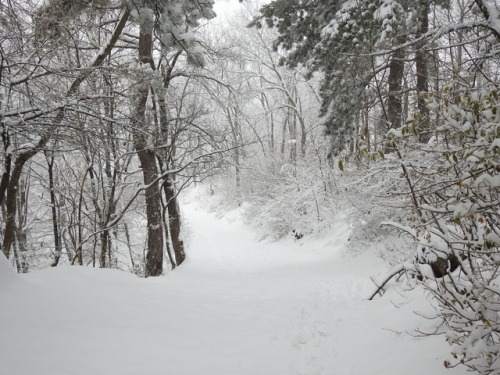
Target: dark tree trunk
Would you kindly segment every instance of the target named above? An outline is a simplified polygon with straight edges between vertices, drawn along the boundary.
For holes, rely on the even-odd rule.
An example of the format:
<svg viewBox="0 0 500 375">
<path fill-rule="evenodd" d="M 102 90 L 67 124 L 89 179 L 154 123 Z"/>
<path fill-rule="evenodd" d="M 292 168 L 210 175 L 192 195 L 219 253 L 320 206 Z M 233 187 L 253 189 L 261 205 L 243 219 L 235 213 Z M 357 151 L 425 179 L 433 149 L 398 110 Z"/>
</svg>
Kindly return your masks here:
<svg viewBox="0 0 500 375">
<path fill-rule="evenodd" d="M 25 254 L 27 247 L 27 236 L 26 232 L 22 229 L 18 227 L 16 230 L 16 241 L 14 244 L 13 248 L 15 256 L 16 264 L 17 269 L 18 273 L 27 273 L 29 270 L 29 265 L 26 259 Z"/>
<path fill-rule="evenodd" d="M 393 52 L 390 63 L 389 70 L 389 93 L 387 109 L 388 108 L 387 130 L 394 128 L 398 128 L 401 124 L 402 116 L 402 102 L 401 97 L 402 83 L 404 72 L 404 61 L 405 53 L 403 49 L 398 49 Z"/>
<path fill-rule="evenodd" d="M 420 126 L 419 141 L 425 143 L 430 139 L 429 109 L 426 102 L 428 90 L 428 68 L 427 55 L 425 49 L 425 41 L 422 41 L 417 44 L 417 50 L 415 56 L 417 78 L 416 86 L 418 98 L 418 107 L 420 118 L 419 122 Z M 428 26 L 429 0 L 420 0 L 419 28 L 417 34 L 417 38 L 428 32 Z"/>
<path fill-rule="evenodd" d="M 169 218 L 169 223 L 171 239 L 173 249 L 175 257 L 176 267 L 183 263 L 186 257 L 183 240 L 182 242 L 181 237 L 181 220 L 179 207 L 178 203 L 177 196 L 173 183 L 172 178 L 169 176 L 165 182 L 164 187 L 165 196 L 167 201 L 167 206 Z"/>
<path fill-rule="evenodd" d="M 147 242 L 148 250 L 146 258 L 146 276 L 158 276 L 162 274 L 163 270 L 163 234 L 160 190 L 157 181 L 158 173 L 155 152 L 148 148 L 146 136 L 146 118 L 145 114 L 147 101 L 149 93 L 149 87 L 143 83 L 138 84 L 143 85 L 138 91 L 138 95 L 136 99 L 136 107 L 134 119 L 134 128 L 133 133 L 134 141 L 134 145 L 138 155 L 143 173 L 143 179 L 144 183 L 147 187 L 145 191 L 147 226 L 147 233 L 148 237 Z M 144 26 L 141 26 L 139 41 L 139 59 L 142 64 L 152 64 L 152 32 L 145 30 Z"/>
<path fill-rule="evenodd" d="M 283 123 L 282 130 L 282 135 L 281 148 L 280 150 L 282 158 L 285 158 L 285 153 L 286 135 L 286 130 L 288 126 L 288 117 L 286 117 Z"/>
<path fill-rule="evenodd" d="M 175 174 L 170 174 L 164 181 L 162 186 L 165 196 L 166 204 L 164 208 L 165 233 L 167 249 L 167 254 L 173 270 L 185 260 L 184 244 L 180 237 L 181 225 L 181 219 L 177 197 L 177 193 L 174 186 Z M 158 97 L 159 123 L 161 136 L 159 137 L 161 145 L 170 143 L 170 147 L 163 149 L 163 154 L 157 159 L 162 172 L 174 167 L 173 162 L 175 155 L 176 147 L 175 142 L 176 136 L 175 132 L 169 129 L 169 125 L 167 107 L 165 97 L 171 78 L 171 73 L 177 61 L 178 54 L 172 61 L 164 77 L 164 83 L 163 90 L 159 90 Z M 171 139 L 169 143 L 169 136 Z"/>
<path fill-rule="evenodd" d="M 303 117 L 302 116 L 299 116 L 299 120 L 301 128 L 301 155 L 302 159 L 304 159 L 306 154 L 307 146 L 307 131 Z"/>
<path fill-rule="evenodd" d="M 48 141 L 48 136 L 44 136 L 38 143 L 38 147 L 19 155 L 14 164 L 14 168 L 12 169 L 12 173 L 9 179 L 6 190 L 6 209 L 4 237 L 2 249 L 6 257 L 9 258 L 12 245 L 15 240 L 16 226 L 17 200 L 18 186 L 25 163 L 38 152 L 39 148 L 44 146 Z"/>
<path fill-rule="evenodd" d="M 161 89 L 158 94 L 160 131 L 161 135 L 159 138 L 159 144 L 165 144 L 169 143 L 169 127 L 166 102 L 165 101 L 165 93 Z M 169 216 L 168 209 L 168 205 L 163 205 L 163 218 L 166 252 L 173 271 L 177 265 L 175 258 L 173 244 L 171 240 Z M 164 172 L 168 169 L 175 150 L 175 142 L 172 142 L 170 147 L 162 149 L 162 154 L 157 159 L 161 171 Z M 163 184 L 163 188 L 167 202 L 169 201 L 169 196 L 164 180 Z M 164 88 L 167 89 L 169 84 L 169 74 L 168 72 L 164 82 Z M 168 70 L 172 69 L 172 65 Z"/>
<path fill-rule="evenodd" d="M 146 258 L 146 276 L 158 276 L 162 274 L 163 270 L 163 231 L 162 224 L 161 201 L 160 191 L 158 185 L 155 181 L 157 177 L 156 157 L 153 151 L 143 149 L 137 152 L 138 154 L 143 172 L 144 184 L 148 186 L 145 191 L 147 224 L 148 244 L 148 250 Z"/>
<path fill-rule="evenodd" d="M 45 154 L 47 162 L 48 168 L 49 186 L 51 206 L 52 218 L 52 222 L 54 238 L 55 251 L 54 260 L 50 266 L 55 267 L 58 265 L 61 255 L 62 251 L 62 243 L 59 229 L 58 220 L 58 216 L 57 212 L 55 191 L 54 176 L 53 168 L 54 164 L 54 155 L 52 154 L 49 156 L 47 152 Z"/>
<path fill-rule="evenodd" d="M 110 239 L 109 230 L 107 229 L 103 229 L 100 234 L 101 250 L 99 258 L 99 267 L 101 268 L 105 268 L 110 266 L 111 265 L 106 263 L 108 256 L 109 253 L 110 255 Z"/>
<path fill-rule="evenodd" d="M 75 250 L 75 255 L 72 261 L 72 265 L 77 261 L 80 266 L 84 265 L 83 264 L 83 234 L 82 213 L 82 209 L 84 202 L 84 198 L 83 194 L 85 181 L 89 172 L 89 169 L 87 169 L 83 177 L 82 182 L 80 188 L 78 205 L 77 212 L 77 222 L 76 224 L 77 228 L 76 239 L 75 243 L 77 246 Z"/>
<path fill-rule="evenodd" d="M 4 126 L 3 125 L 2 138 L 5 153 L 7 152 L 5 156 L 4 165 L 4 171 L 1 178 L 0 183 L 0 206 L 2 205 L 6 192 L 10 178 L 11 167 L 12 163 L 12 156 L 9 150 L 10 142 L 10 138 Z"/>
</svg>

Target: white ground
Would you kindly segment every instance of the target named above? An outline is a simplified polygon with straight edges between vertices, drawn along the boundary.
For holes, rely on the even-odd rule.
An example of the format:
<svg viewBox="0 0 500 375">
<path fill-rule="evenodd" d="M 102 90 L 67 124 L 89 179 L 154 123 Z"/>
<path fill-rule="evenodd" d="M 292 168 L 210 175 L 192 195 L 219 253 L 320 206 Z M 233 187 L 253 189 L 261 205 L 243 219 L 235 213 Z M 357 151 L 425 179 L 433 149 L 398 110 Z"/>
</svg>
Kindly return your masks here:
<svg viewBox="0 0 500 375">
<path fill-rule="evenodd" d="M 412 311 L 429 311 L 426 297 L 416 291 L 402 295 L 394 292 L 372 302 L 365 300 L 374 289 L 369 277 L 384 272 L 385 266 L 368 250 L 355 258 L 345 253 L 346 229 L 341 226 L 333 229 L 330 237 L 320 240 L 287 240 L 276 243 L 256 243 L 254 233 L 241 222 L 237 210 L 220 219 L 190 203 L 184 207 L 189 236 L 189 258 L 185 265 L 165 277 L 144 279 L 119 271 L 64 267 L 32 273 L 22 277 L 10 272 L 6 259 L 0 254 L 0 374 L 5 375 L 139 375 L 365 375 L 465 375 L 464 369 L 446 370 L 442 362 L 449 358 L 449 348 L 442 337 L 416 338 L 406 332 L 431 324 Z"/>
</svg>

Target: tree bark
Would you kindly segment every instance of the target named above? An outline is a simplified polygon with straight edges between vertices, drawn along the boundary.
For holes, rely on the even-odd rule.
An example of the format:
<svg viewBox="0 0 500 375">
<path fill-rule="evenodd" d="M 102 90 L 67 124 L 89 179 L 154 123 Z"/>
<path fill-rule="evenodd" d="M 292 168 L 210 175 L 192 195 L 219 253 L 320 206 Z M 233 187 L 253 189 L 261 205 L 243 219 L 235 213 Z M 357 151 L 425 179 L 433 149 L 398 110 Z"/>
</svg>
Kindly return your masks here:
<svg viewBox="0 0 500 375">
<path fill-rule="evenodd" d="M 15 240 L 16 222 L 15 222 L 17 210 L 17 197 L 19 182 L 25 163 L 32 157 L 48 142 L 49 136 L 47 134 L 41 138 L 36 147 L 19 155 L 16 159 L 6 189 L 6 211 L 4 237 L 2 249 L 6 257 L 9 258 L 10 254 L 10 250 Z"/>
<path fill-rule="evenodd" d="M 52 219 L 53 230 L 54 238 L 55 251 L 54 260 L 50 266 L 55 267 L 58 265 L 62 252 L 62 242 L 59 229 L 58 220 L 58 216 L 57 212 L 55 191 L 54 176 L 53 168 L 54 164 L 54 157 L 53 152 L 50 156 L 47 152 L 45 154 L 48 167 L 49 187 L 51 205 Z"/>
<path fill-rule="evenodd" d="M 181 265 L 184 261 L 186 257 L 183 240 L 182 242 L 181 237 L 181 219 L 177 196 L 173 183 L 172 178 L 169 176 L 166 180 L 164 186 L 165 198 L 166 196 L 169 220 L 168 224 L 170 228 L 170 236 L 175 257 L 176 266 Z"/>
<path fill-rule="evenodd" d="M 398 128 L 401 124 L 402 116 L 402 102 L 401 97 L 402 83 L 404 72 L 404 61 L 405 53 L 403 49 L 397 49 L 392 53 L 389 69 L 389 93 L 387 109 L 388 108 L 387 130 L 394 128 Z"/>
<path fill-rule="evenodd" d="M 160 193 L 157 183 L 152 183 L 157 177 L 157 171 L 155 155 L 152 150 L 142 149 L 138 153 L 143 173 L 144 184 L 148 186 L 145 190 L 147 224 L 148 244 L 148 250 L 146 258 L 146 276 L 158 276 L 162 274 L 163 270 L 163 235 Z"/>
<path fill-rule="evenodd" d="M 2 205 L 7 189 L 10 177 L 12 162 L 12 156 L 9 149 L 11 144 L 10 141 L 10 137 L 5 127 L 6 126 L 2 126 L 2 135 L 1 133 L 4 149 L 5 154 L 4 167 L 4 171 L 0 180 L 0 206 Z"/>
<path fill-rule="evenodd" d="M 238 113 L 236 106 L 229 104 L 226 110 L 226 113 L 229 125 L 230 125 L 234 148 L 233 155 L 235 167 L 235 178 L 236 188 L 237 192 L 240 192 L 241 186 L 240 157 L 240 137 L 240 126 L 239 122 Z"/>
<path fill-rule="evenodd" d="M 181 227 L 181 220 L 179 206 L 177 198 L 177 193 L 174 186 L 175 174 L 170 174 L 164 181 L 162 186 L 165 197 L 166 203 L 164 207 L 164 219 L 167 255 L 173 269 L 182 264 L 186 257 L 183 242 L 180 235 Z M 171 72 L 174 67 L 179 53 L 172 61 L 165 75 L 163 90 L 158 90 L 158 107 L 159 113 L 160 135 L 159 139 L 161 144 L 170 144 L 169 148 L 165 148 L 163 152 L 163 157 L 158 157 L 158 163 L 162 172 L 174 167 L 174 163 L 176 147 L 175 143 L 176 133 L 169 131 L 169 125 L 167 107 L 165 97 L 171 78 Z M 172 138 L 169 143 L 169 136 Z"/>
<path fill-rule="evenodd" d="M 133 135 L 135 148 L 142 168 L 144 184 L 147 186 L 145 191 L 147 226 L 147 244 L 148 250 L 146 258 L 146 276 L 158 276 L 162 274 L 163 270 L 163 234 L 160 190 L 157 182 L 155 181 L 158 175 L 155 152 L 148 148 L 146 134 L 146 105 L 149 94 L 149 86 L 144 83 L 138 83 L 143 86 L 137 92 L 135 115 L 133 120 L 134 124 Z M 152 31 L 146 30 L 144 26 L 141 26 L 139 41 L 139 61 L 143 64 L 152 64 Z"/>
<path fill-rule="evenodd" d="M 426 102 L 428 91 L 428 65 L 425 47 L 425 41 L 421 41 L 417 46 L 415 57 L 417 78 L 416 86 L 418 98 L 418 108 L 420 117 L 419 124 L 420 124 L 419 141 L 425 143 L 429 141 L 430 137 L 430 132 L 429 109 Z M 420 0 L 419 28 L 417 34 L 417 38 L 428 32 L 428 26 L 429 0 Z"/>
</svg>

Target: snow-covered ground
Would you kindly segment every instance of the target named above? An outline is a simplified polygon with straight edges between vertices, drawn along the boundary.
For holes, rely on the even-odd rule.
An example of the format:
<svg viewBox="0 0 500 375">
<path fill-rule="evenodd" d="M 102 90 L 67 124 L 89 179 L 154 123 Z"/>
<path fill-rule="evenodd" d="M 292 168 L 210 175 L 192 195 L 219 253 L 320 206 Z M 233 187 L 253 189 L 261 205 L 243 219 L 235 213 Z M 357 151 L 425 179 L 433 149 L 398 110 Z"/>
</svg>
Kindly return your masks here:
<svg viewBox="0 0 500 375">
<path fill-rule="evenodd" d="M 412 311 L 430 311 L 425 296 L 416 290 L 405 294 L 392 292 L 374 301 L 365 300 L 374 289 L 370 276 L 385 272 L 385 266 L 369 249 L 354 257 L 343 250 L 347 235 L 346 227 L 339 224 L 327 238 L 295 241 L 293 237 L 276 243 L 257 243 L 255 233 L 243 224 L 238 211 L 232 211 L 221 219 L 191 203 L 183 207 L 189 235 L 188 261 L 181 267 L 165 277 L 144 279 L 119 271 L 72 267 L 61 267 L 20 276 L 11 271 L 4 256 L 0 256 L 0 375 L 133 375 L 246 375 L 379 375 L 466 374 L 464 369 L 444 369 L 443 360 L 450 359 L 449 348 L 442 337 L 416 338 L 411 331 L 431 324 Z"/>
</svg>

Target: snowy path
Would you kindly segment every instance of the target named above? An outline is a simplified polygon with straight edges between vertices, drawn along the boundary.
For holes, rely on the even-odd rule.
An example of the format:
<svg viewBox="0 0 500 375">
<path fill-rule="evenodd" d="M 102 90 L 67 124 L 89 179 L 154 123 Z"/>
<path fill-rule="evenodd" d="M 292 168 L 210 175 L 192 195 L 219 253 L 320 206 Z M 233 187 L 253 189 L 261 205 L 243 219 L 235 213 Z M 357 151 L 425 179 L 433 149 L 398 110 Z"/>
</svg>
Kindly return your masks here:
<svg viewBox="0 0 500 375">
<path fill-rule="evenodd" d="M 291 239 L 274 244 L 256 242 L 252 231 L 244 227 L 235 211 L 220 219 L 189 204 L 185 209 L 190 237 L 188 263 L 166 277 L 143 280 L 122 272 L 71 267 L 33 273 L 21 278 L 7 272 L 4 262 L 0 262 L 0 375 L 100 375 L 166 374 L 179 375 L 380 375 L 463 374 L 460 370 L 444 370 L 442 360 L 448 359 L 447 348 L 441 338 L 417 339 L 405 334 L 403 330 L 417 327 L 423 322 L 410 311 L 422 303 L 421 296 L 411 294 L 407 297 L 392 296 L 403 306 L 395 309 L 390 298 L 369 302 L 364 300 L 373 287 L 368 277 L 381 265 L 376 258 L 367 254 L 356 258 L 342 257 L 340 251 L 345 238 L 345 230 L 340 226 L 331 238 L 301 243 Z"/>
</svg>

